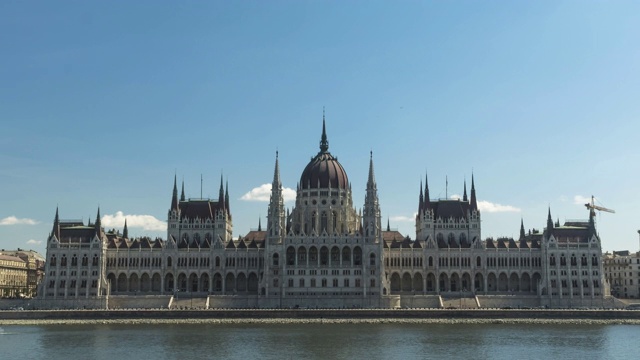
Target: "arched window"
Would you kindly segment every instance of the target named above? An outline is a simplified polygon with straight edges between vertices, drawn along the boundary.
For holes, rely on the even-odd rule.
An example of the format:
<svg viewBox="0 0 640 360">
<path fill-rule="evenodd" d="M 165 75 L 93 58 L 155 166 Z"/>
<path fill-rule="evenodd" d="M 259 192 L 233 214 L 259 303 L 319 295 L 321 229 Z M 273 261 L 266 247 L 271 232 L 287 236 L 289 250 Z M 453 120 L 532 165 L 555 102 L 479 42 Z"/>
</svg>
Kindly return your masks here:
<svg viewBox="0 0 640 360">
<path fill-rule="evenodd" d="M 477 265 L 475 266 L 480 267 L 481 267 L 481 258 L 479 255 L 476 260 L 477 260 Z"/>
<path fill-rule="evenodd" d="M 172 266 L 172 257 L 168 257 L 167 260 L 167 266 L 170 267 Z"/>
<path fill-rule="evenodd" d="M 221 258 L 217 257 L 215 259 L 215 265 L 216 267 L 220 267 L 220 259 Z"/>
<path fill-rule="evenodd" d="M 272 258 L 273 262 L 273 266 L 279 266 L 279 255 L 278 253 L 274 253 Z M 278 285 L 273 285 L 276 286 Z"/>
<path fill-rule="evenodd" d="M 88 266 L 88 258 L 86 254 L 85 254 L 82 259 L 82 266 Z"/>
<path fill-rule="evenodd" d="M 50 261 L 50 266 L 54 266 L 58 265 L 56 263 L 56 256 L 54 255 L 52 255 Z"/>
<path fill-rule="evenodd" d="M 370 266 L 375 266 L 376 264 L 376 255 L 373 253 L 371 253 L 370 256 Z"/>
<path fill-rule="evenodd" d="M 77 266 L 78 264 L 78 259 L 76 254 L 74 254 L 72 255 L 71 266 Z"/>
<path fill-rule="evenodd" d="M 428 265 L 429 267 L 433 267 L 433 257 L 430 256 L 428 259 Z"/>
<path fill-rule="evenodd" d="M 316 217 L 316 213 L 314 212 L 313 211 L 311 218 L 311 227 L 312 231 L 315 230 L 316 230 L 316 221 L 317 221 Z"/>
<path fill-rule="evenodd" d="M 327 214 L 326 212 L 322 212 L 321 219 L 321 232 L 326 231 L 328 227 L 328 219 Z"/>
<path fill-rule="evenodd" d="M 286 256 L 286 261 L 287 265 L 295 265 L 295 257 L 296 253 L 294 248 L 291 246 L 287 249 Z"/>
<path fill-rule="evenodd" d="M 337 218 L 337 213 L 334 211 L 332 214 L 332 227 L 334 232 L 338 231 L 337 230 L 338 221 Z"/>
<path fill-rule="evenodd" d="M 61 266 L 67 266 L 67 260 L 66 255 L 63 255 L 61 259 Z"/>
<path fill-rule="evenodd" d="M 556 260 L 555 255 L 552 254 L 550 257 L 550 264 L 551 266 L 555 266 L 556 264 Z"/>
<path fill-rule="evenodd" d="M 94 255 L 92 259 L 92 266 L 98 266 L 99 259 L 97 255 Z"/>
</svg>

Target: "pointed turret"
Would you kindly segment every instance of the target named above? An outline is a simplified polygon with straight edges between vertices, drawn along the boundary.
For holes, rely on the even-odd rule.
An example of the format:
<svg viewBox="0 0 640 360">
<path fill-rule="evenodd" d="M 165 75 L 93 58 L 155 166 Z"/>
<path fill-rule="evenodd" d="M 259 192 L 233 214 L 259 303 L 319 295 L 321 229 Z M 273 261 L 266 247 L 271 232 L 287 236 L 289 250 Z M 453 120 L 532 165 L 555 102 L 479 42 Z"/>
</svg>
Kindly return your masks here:
<svg viewBox="0 0 640 360">
<path fill-rule="evenodd" d="M 258 231 L 262 231 L 261 224 L 261 218 L 259 218 Z"/>
<path fill-rule="evenodd" d="M 286 231 L 286 225 L 287 217 L 285 217 L 284 201 L 281 180 L 280 182 L 279 159 L 278 151 L 276 151 L 276 159 L 274 169 L 274 176 L 271 191 L 270 204 L 269 202 L 267 221 L 267 228 L 268 236 L 278 237 L 273 241 L 281 241 L 283 236 Z"/>
<path fill-rule="evenodd" d="M 56 211 L 54 221 L 52 232 L 52 236 L 55 236 L 59 241 L 60 237 L 60 229 L 59 216 L 58 207 L 56 207 Z"/>
<path fill-rule="evenodd" d="M 588 229 L 590 238 L 595 235 L 598 235 L 596 234 L 595 221 L 595 211 L 592 207 L 590 210 L 589 217 Z"/>
<path fill-rule="evenodd" d="M 171 206 L 171 210 L 177 210 L 178 208 L 178 200 L 177 181 L 177 177 L 178 176 L 174 175 L 174 183 L 172 199 Z"/>
<path fill-rule="evenodd" d="M 467 190 L 466 181 L 465 179 L 464 184 L 463 197 L 463 201 L 466 202 L 468 201 L 467 194 Z"/>
<path fill-rule="evenodd" d="M 365 225 L 364 234 L 367 236 L 371 236 L 377 239 L 382 229 L 381 224 L 379 203 L 373 165 L 372 150 L 370 153 L 370 159 L 369 174 L 366 189 L 363 217 L 364 227 Z"/>
<path fill-rule="evenodd" d="M 229 192 L 228 181 L 226 182 L 225 193 L 225 207 L 226 209 L 228 214 L 230 214 L 229 196 Z"/>
<path fill-rule="evenodd" d="M 521 220 L 520 235 L 519 240 L 524 240 L 525 236 L 525 231 L 522 217 Z"/>
<path fill-rule="evenodd" d="M 329 145 L 327 138 L 326 131 L 325 121 L 325 117 L 324 108 L 323 109 L 323 126 L 321 139 L 320 144 L 320 150 L 322 153 L 326 153 L 328 151 Z"/>
<path fill-rule="evenodd" d="M 279 166 L 279 161 L 278 156 L 279 158 L 279 153 L 280 152 L 276 151 L 276 158 L 274 170 L 274 175 L 272 185 L 272 189 L 277 187 L 281 189 L 281 184 Z"/>
<path fill-rule="evenodd" d="M 98 207 L 97 213 L 96 220 L 94 224 L 96 233 L 96 235 L 100 234 L 101 230 L 101 225 L 100 212 L 100 208 Z"/>
<path fill-rule="evenodd" d="M 387 227 L 386 231 L 389 231 L 387 232 L 391 231 L 390 226 L 389 217 L 387 223 Z"/>
<path fill-rule="evenodd" d="M 430 199 L 428 183 L 428 174 L 426 174 L 425 177 L 425 182 L 424 207 L 425 211 L 426 209 L 430 209 Z"/>
<path fill-rule="evenodd" d="M 551 216 L 550 207 L 548 209 L 547 227 L 547 232 L 549 233 L 553 230 L 554 226 L 553 221 Z"/>
<path fill-rule="evenodd" d="M 478 209 L 477 205 L 476 194 L 475 190 L 474 177 L 472 173 L 471 193 L 470 206 L 472 210 L 476 210 Z"/>
<path fill-rule="evenodd" d="M 123 233 L 122 237 L 125 238 L 129 238 L 128 234 L 128 230 L 127 221 L 125 218 L 124 228 L 123 229 Z"/>
<path fill-rule="evenodd" d="M 219 191 L 219 196 L 218 201 L 222 206 L 224 209 L 225 202 L 224 189 L 224 185 L 223 176 L 221 173 L 221 179 Z"/>
<path fill-rule="evenodd" d="M 376 183 L 375 179 L 373 162 L 372 155 L 372 151 L 370 151 L 370 161 L 369 172 L 367 186 L 368 189 L 370 185 L 371 186 L 374 188 L 376 188 Z"/>
<path fill-rule="evenodd" d="M 180 201 L 185 201 L 185 197 L 184 184 L 184 180 L 182 181 L 181 192 Z"/>
</svg>

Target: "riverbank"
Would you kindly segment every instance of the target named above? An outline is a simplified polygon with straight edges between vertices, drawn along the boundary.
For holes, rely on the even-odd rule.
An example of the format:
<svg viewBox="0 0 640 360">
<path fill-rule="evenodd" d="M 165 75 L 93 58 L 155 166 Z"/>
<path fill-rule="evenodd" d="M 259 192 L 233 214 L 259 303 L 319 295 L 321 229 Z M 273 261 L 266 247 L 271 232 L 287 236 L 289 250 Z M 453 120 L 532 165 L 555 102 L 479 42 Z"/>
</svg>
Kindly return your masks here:
<svg viewBox="0 0 640 360">
<path fill-rule="evenodd" d="M 67 324 L 196 324 L 200 323 L 215 324 L 273 324 L 330 323 L 334 324 L 351 323 L 451 324 L 459 323 L 472 324 L 520 324 L 524 323 L 547 324 L 640 324 L 640 311 L 616 310 L 557 310 L 535 309 L 528 310 L 488 309 L 466 310 L 418 309 L 402 309 L 396 310 L 378 309 L 264 309 L 220 310 L 52 310 L 0 311 L 0 325 Z"/>
<path fill-rule="evenodd" d="M 160 319 L 138 318 L 140 319 L 58 319 L 50 320 L 40 319 L 0 320 L 0 326 L 23 325 L 109 325 L 113 324 L 132 325 L 177 325 L 198 324 L 243 325 L 249 324 L 258 325 L 317 324 L 404 324 L 408 325 L 423 324 L 475 324 L 482 325 L 486 324 L 505 325 L 523 325 L 527 324 L 550 325 L 640 325 L 640 320 L 634 319 L 538 319 L 534 318 L 522 319 L 507 318 L 503 319 L 410 319 L 400 318 L 378 319 L 325 319 L 321 318 L 311 319 L 286 319 L 280 318 L 272 319 Z"/>
</svg>

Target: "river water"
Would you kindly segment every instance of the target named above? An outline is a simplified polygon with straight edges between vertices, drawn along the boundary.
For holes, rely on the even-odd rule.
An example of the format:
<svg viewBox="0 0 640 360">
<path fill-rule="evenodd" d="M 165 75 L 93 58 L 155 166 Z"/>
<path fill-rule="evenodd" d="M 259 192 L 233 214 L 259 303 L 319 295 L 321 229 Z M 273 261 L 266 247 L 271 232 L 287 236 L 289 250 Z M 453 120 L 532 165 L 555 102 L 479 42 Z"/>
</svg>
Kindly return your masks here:
<svg viewBox="0 0 640 360">
<path fill-rule="evenodd" d="M 0 329 L 0 359 L 94 359 L 98 360 L 131 359 L 284 359 L 298 358 L 313 359 L 403 359 L 434 358 L 489 359 L 634 359 L 640 352 L 640 326 L 636 325 L 516 324 L 241 324 L 163 324 L 159 325 L 139 324 L 88 325 L 3 325 Z"/>
</svg>

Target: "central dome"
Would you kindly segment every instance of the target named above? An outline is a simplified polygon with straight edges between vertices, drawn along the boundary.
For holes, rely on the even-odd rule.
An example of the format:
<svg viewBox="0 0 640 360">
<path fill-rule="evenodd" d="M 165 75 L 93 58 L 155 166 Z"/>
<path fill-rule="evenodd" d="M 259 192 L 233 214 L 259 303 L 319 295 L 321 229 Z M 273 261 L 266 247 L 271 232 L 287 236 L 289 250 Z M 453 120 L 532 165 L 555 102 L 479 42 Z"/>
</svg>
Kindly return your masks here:
<svg viewBox="0 0 640 360">
<path fill-rule="evenodd" d="M 326 134 L 324 117 L 323 120 L 323 130 L 320 145 L 320 151 L 309 163 L 305 168 L 300 179 L 300 185 L 302 189 L 332 188 L 337 189 L 347 189 L 348 185 L 348 178 L 344 169 L 337 159 L 332 156 L 328 151 L 328 142 Z"/>
</svg>

